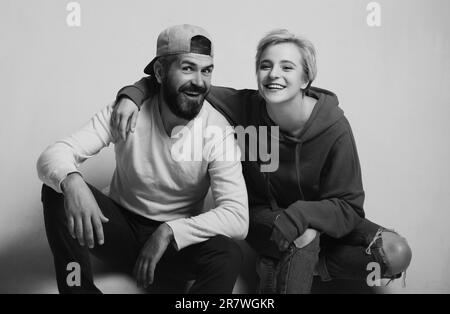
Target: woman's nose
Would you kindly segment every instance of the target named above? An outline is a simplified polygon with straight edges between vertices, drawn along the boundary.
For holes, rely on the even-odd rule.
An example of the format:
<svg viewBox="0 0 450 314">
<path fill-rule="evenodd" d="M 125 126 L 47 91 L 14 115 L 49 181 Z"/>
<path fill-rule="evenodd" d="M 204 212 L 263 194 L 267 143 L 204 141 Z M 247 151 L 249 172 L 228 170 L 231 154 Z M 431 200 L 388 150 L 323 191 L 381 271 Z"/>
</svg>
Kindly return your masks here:
<svg viewBox="0 0 450 314">
<path fill-rule="evenodd" d="M 274 68 L 273 66 L 269 73 L 269 77 L 272 78 L 278 78 L 280 76 L 280 72 L 278 67 L 274 66 Z"/>
</svg>

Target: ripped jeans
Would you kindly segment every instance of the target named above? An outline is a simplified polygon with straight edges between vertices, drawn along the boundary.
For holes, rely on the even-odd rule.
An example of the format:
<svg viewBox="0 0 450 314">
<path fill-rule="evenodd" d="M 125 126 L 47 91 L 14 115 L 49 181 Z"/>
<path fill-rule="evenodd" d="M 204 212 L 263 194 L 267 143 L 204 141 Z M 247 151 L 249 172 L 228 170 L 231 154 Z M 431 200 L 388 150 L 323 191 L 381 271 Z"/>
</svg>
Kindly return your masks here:
<svg viewBox="0 0 450 314">
<path fill-rule="evenodd" d="M 359 225 L 348 235 L 340 239 L 334 239 L 324 235 L 318 236 L 304 248 L 299 249 L 293 244 L 278 258 L 262 255 L 257 262 L 257 272 L 260 280 L 258 289 L 258 293 L 268 293 L 293 294 L 310 293 L 314 275 L 319 275 L 324 282 L 334 279 L 366 280 L 369 273 L 366 266 L 373 261 L 380 265 L 382 278 L 386 272 L 387 264 L 382 247 L 381 232 L 385 231 L 392 232 L 364 218 Z M 391 276 L 390 278 L 398 278 L 398 276 Z"/>
</svg>

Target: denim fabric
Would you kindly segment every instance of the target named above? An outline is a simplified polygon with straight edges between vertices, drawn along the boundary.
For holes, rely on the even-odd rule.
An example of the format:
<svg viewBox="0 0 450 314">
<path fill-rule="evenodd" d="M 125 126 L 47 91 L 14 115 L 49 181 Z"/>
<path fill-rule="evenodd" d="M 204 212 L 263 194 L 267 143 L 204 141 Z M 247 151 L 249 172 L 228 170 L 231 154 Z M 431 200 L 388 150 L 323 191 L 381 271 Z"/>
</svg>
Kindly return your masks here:
<svg viewBox="0 0 450 314">
<path fill-rule="evenodd" d="M 278 261 L 270 257 L 259 257 L 257 260 L 256 271 L 259 278 L 258 288 L 257 289 L 257 293 L 262 294 L 273 294 L 277 293 L 276 290 L 276 268 Z"/>
<path fill-rule="evenodd" d="M 312 242 L 305 247 L 300 249 L 293 244 L 288 249 L 282 256 L 281 260 L 277 260 L 269 257 L 261 257 L 258 262 L 257 269 L 260 280 L 258 292 L 261 293 L 299 294 L 310 293 L 315 268 L 319 258 L 320 245 L 320 238 L 317 236 Z"/>
<path fill-rule="evenodd" d="M 332 279 L 365 280 L 368 274 L 367 265 L 372 262 L 376 262 L 381 266 L 382 276 L 385 272 L 387 267 L 382 249 L 382 238 L 378 237 L 378 233 L 386 229 L 364 218 L 359 225 L 348 235 L 340 239 L 333 239 L 329 237 L 323 236 L 321 246 L 320 261 L 317 268 L 322 280 L 327 281 Z"/>
<path fill-rule="evenodd" d="M 382 240 L 379 234 L 383 231 L 390 231 L 364 218 L 361 223 L 348 235 L 340 239 L 334 239 L 324 235 L 318 237 L 306 247 L 299 249 L 293 245 L 278 259 L 272 256 L 262 255 L 258 261 L 257 272 L 260 279 L 258 293 L 266 293 L 297 294 L 310 292 L 314 273 L 318 274 L 323 281 L 334 279 L 366 280 L 369 273 L 366 268 L 369 263 L 376 262 L 380 264 L 383 276 L 388 266 L 382 248 Z"/>
</svg>

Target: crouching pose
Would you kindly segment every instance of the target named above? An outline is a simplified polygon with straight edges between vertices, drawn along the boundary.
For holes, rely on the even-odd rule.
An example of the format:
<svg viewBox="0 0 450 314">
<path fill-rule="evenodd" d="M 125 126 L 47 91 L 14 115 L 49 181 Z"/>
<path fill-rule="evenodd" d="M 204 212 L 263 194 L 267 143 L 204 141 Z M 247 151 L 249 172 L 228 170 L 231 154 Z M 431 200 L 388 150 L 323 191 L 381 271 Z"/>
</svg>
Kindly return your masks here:
<svg viewBox="0 0 450 314">
<path fill-rule="evenodd" d="M 359 159 L 350 125 L 338 103 L 338 99 L 332 92 L 311 86 L 317 74 L 315 51 L 312 43 L 285 30 L 275 30 L 260 40 L 256 55 L 256 74 L 258 90 L 238 90 L 213 86 L 206 99 L 216 108 L 225 115 L 231 124 L 245 128 L 250 126 L 265 127 L 269 134 L 273 126 L 279 126 L 279 133 L 271 133 L 267 138 L 251 132 L 247 134 L 249 138 L 240 148 L 244 151 L 243 170 L 249 195 L 250 227 L 247 240 L 260 256 L 257 268 L 260 280 L 259 291 L 278 293 L 310 293 L 313 275 L 318 273 L 324 281 L 336 278 L 365 280 L 369 273 L 367 266 L 372 262 L 378 263 L 383 278 L 397 278 L 407 269 L 412 255 L 406 240 L 396 233 L 366 219 L 363 208 L 364 196 Z M 120 90 L 114 111 L 113 128 L 125 138 L 133 128 L 143 101 L 156 93 L 153 73 L 146 71 L 150 76 Z M 274 137 L 279 145 L 278 165 L 274 171 L 263 170 L 267 162 L 260 154 L 256 160 L 248 154 L 252 140 L 269 148 Z"/>
<path fill-rule="evenodd" d="M 71 136 L 52 145 L 42 153 L 37 164 L 39 177 L 44 183 L 42 194 L 46 232 L 54 258 L 58 288 L 61 293 L 100 293 L 94 283 L 90 263 L 90 253 L 103 260 L 116 264 L 135 276 L 139 286 L 151 286 L 161 292 L 183 292 L 175 289 L 180 283 L 194 280 L 190 293 L 231 293 L 243 260 L 242 252 L 233 239 L 243 239 L 247 236 L 249 219 L 247 193 L 240 160 L 240 152 L 232 129 L 226 119 L 204 99 L 210 89 L 213 55 L 211 40 L 207 32 L 197 26 L 181 25 L 164 30 L 158 37 L 156 58 L 148 65 L 154 72 L 159 90 L 141 106 L 141 114 L 134 133 L 126 142 L 115 142 L 110 123 L 113 107 L 108 106 L 95 115 L 86 126 Z M 103 194 L 83 180 L 77 167 L 80 163 L 93 156 L 114 141 L 116 164 L 108 195 Z M 202 147 L 200 155 L 179 154 L 179 147 L 190 147 L 193 141 Z M 79 265 L 81 280 L 75 284 L 66 278 L 74 265 Z M 215 203 L 214 209 L 203 208 L 203 201 L 210 187 Z M 227 149 L 231 149 L 239 157 L 226 159 Z M 215 129 L 214 136 L 206 136 L 207 132 L 195 133 L 209 128 Z M 192 132 L 196 134 L 205 134 L 204 138 L 178 135 Z M 177 285 L 166 285 L 170 281 Z"/>
</svg>

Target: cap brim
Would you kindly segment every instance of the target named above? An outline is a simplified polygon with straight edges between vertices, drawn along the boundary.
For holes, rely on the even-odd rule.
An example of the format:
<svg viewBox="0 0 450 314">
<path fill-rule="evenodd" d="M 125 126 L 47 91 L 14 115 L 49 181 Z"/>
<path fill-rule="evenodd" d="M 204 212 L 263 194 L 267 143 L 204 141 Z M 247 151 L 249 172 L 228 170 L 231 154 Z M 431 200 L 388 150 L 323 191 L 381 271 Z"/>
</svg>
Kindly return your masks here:
<svg viewBox="0 0 450 314">
<path fill-rule="evenodd" d="M 156 57 L 145 67 L 144 72 L 145 74 L 150 75 L 154 75 L 154 65 L 158 58 L 159 57 Z"/>
</svg>

